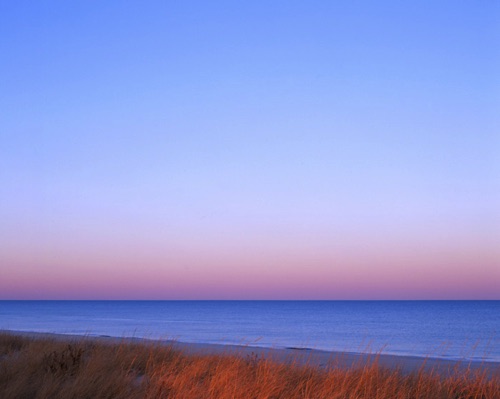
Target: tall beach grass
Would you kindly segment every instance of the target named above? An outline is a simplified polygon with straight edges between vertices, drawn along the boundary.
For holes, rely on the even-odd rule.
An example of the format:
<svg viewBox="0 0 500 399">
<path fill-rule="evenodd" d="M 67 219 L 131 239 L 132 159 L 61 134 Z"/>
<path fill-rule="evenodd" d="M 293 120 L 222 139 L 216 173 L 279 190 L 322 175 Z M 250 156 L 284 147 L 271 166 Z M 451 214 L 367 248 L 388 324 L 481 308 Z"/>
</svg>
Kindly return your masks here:
<svg viewBox="0 0 500 399">
<path fill-rule="evenodd" d="M 482 370 L 461 369 L 447 376 L 431 370 L 421 370 L 410 374 L 393 369 L 383 368 L 375 361 L 346 368 L 340 367 L 321 368 L 305 364 L 290 364 L 252 355 L 218 355 L 188 354 L 169 345 L 151 342 L 135 343 L 129 341 L 117 342 L 105 342 L 83 336 L 81 340 L 20 336 L 8 333 L 0 333 L 0 398 L 80 398 L 218 398 L 222 399 L 251 398 L 340 398 L 344 399 L 421 398 L 431 399 L 454 398 L 500 399 L 500 375 Z"/>
</svg>

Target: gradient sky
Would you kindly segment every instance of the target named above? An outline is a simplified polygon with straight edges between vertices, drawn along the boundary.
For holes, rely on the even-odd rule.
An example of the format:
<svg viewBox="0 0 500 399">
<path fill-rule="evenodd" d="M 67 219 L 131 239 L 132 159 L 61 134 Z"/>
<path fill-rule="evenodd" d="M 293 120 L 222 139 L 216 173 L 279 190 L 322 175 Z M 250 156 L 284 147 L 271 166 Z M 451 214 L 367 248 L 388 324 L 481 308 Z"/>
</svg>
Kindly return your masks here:
<svg viewBox="0 0 500 399">
<path fill-rule="evenodd" d="M 86 1 L 0 1 L 0 299 L 500 299 L 500 2 L 493 1 L 360 2 L 356 1 L 118 1 L 96 2 Z"/>
</svg>

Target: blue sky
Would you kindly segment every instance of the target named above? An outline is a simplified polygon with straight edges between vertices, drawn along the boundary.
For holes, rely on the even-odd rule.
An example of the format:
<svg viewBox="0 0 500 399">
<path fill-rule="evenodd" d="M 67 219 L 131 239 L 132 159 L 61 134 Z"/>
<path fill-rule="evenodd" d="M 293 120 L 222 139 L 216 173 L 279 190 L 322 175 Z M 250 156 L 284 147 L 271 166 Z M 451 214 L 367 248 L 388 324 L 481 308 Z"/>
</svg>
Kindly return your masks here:
<svg viewBox="0 0 500 399">
<path fill-rule="evenodd" d="M 500 283 L 498 240 L 500 217 L 500 49 L 500 5 L 495 2 L 324 2 L 133 2 L 18 2 L 0 3 L 0 221 L 0 276 L 14 285 L 8 296 L 59 296 L 58 271 L 65 270 L 67 281 L 77 281 L 93 261 L 106 271 L 104 281 L 123 264 L 113 254 L 126 250 L 133 261 L 124 274 L 146 267 L 152 279 L 189 266 L 197 273 L 219 273 L 221 288 L 228 270 L 218 269 L 221 256 L 238 270 L 232 278 L 244 282 L 247 267 L 236 254 L 261 253 L 255 269 L 276 270 L 271 280 L 287 269 L 269 260 L 278 259 L 291 248 L 302 261 L 293 266 L 297 281 L 309 274 L 327 280 L 350 270 L 356 276 L 369 267 L 364 258 L 349 264 L 366 246 L 393 266 L 374 265 L 386 279 L 380 282 L 380 296 L 393 284 L 398 263 L 387 252 L 389 247 L 420 259 L 411 270 L 439 268 L 441 279 L 455 269 L 465 285 L 469 271 L 479 269 L 485 284 Z M 45 272 L 49 277 L 40 291 L 22 290 L 34 277 Z M 248 288 L 248 297 L 273 297 L 257 287 Z M 82 296 L 106 296 L 105 292 L 82 288 Z M 273 285 L 282 297 L 290 294 L 276 280 Z M 216 297 L 223 288 L 206 289 L 206 297 Z M 169 287 L 158 287 L 155 296 L 168 295 Z M 454 269 L 455 258 L 472 259 Z M 336 297 L 335 290 L 324 289 L 323 297 Z M 118 286 L 112 291 L 126 297 L 126 289 Z M 186 277 L 183 293 L 194 290 Z M 321 253 L 320 267 L 310 260 Z M 415 297 L 436 295 L 416 290 Z M 428 251 L 442 255 L 421 258 Z M 475 253 L 487 259 L 473 261 Z"/>
</svg>

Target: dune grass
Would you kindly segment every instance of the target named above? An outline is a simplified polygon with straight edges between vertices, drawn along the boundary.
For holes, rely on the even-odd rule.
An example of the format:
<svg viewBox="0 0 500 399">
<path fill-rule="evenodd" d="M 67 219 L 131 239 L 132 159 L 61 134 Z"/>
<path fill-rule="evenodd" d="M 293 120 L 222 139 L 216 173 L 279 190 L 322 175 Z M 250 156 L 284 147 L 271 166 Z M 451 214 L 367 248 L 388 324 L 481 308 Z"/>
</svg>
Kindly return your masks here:
<svg viewBox="0 0 500 399">
<path fill-rule="evenodd" d="M 223 399 L 250 398 L 343 398 L 369 399 L 394 398 L 476 398 L 493 399 L 500 398 L 500 375 L 488 376 L 485 370 L 463 371 L 445 377 L 431 371 L 422 371 L 411 374 L 404 374 L 396 370 L 383 369 L 375 362 L 346 369 L 342 368 L 325 369 L 304 365 L 285 364 L 254 356 L 220 355 L 200 355 L 186 354 L 167 345 L 157 343 L 103 342 L 86 338 L 76 341 L 70 338 L 66 343 L 60 339 L 22 337 L 6 333 L 0 333 L 0 398 L 79 398 L 219 398 Z"/>
</svg>

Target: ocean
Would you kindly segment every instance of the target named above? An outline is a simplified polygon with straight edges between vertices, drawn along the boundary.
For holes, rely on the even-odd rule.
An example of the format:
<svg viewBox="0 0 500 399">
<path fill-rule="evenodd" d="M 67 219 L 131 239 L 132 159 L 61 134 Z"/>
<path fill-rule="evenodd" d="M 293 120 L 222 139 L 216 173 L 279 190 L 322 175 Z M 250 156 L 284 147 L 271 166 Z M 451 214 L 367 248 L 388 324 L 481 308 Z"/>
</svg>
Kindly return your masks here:
<svg viewBox="0 0 500 399">
<path fill-rule="evenodd" d="M 500 301 L 0 301 L 0 329 L 9 330 L 104 336 L 173 339 L 184 342 L 230 344 L 283 348 L 290 347 L 363 353 L 367 352 L 467 360 L 500 361 Z"/>
</svg>

